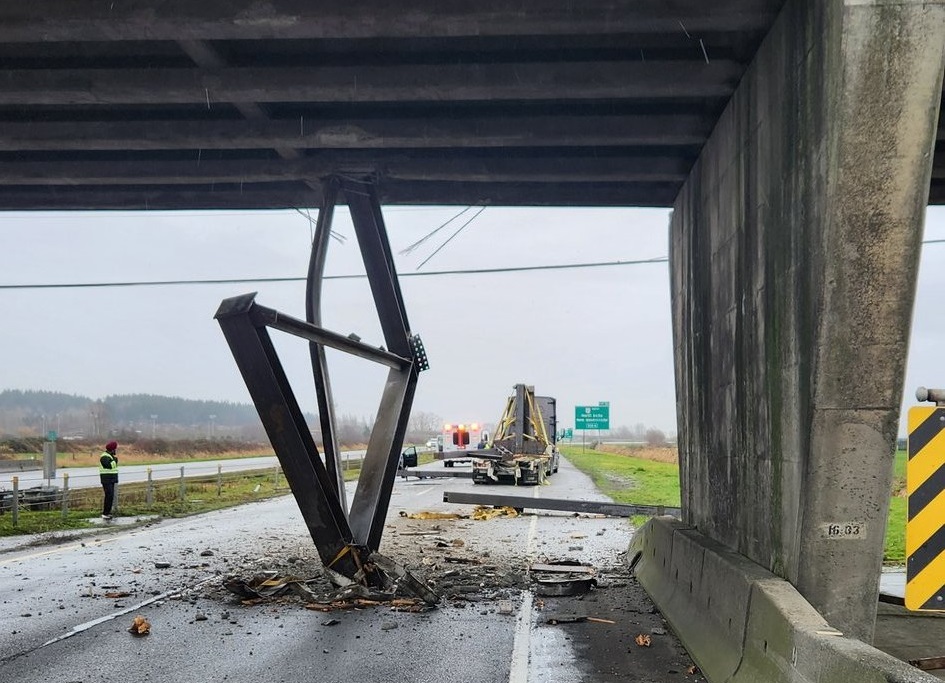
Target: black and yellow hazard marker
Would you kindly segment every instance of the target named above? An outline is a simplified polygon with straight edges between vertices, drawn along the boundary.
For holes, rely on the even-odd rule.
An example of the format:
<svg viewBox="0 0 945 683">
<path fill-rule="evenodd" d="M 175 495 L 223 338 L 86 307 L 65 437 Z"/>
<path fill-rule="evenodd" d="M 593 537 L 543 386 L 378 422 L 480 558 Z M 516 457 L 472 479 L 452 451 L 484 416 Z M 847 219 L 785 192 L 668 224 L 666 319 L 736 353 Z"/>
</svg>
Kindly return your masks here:
<svg viewBox="0 0 945 683">
<path fill-rule="evenodd" d="M 908 457 L 907 472 L 908 516 L 906 530 L 907 579 L 905 591 L 905 604 L 908 609 L 945 611 L 945 408 L 932 406 L 911 407 L 908 414 Z"/>
</svg>

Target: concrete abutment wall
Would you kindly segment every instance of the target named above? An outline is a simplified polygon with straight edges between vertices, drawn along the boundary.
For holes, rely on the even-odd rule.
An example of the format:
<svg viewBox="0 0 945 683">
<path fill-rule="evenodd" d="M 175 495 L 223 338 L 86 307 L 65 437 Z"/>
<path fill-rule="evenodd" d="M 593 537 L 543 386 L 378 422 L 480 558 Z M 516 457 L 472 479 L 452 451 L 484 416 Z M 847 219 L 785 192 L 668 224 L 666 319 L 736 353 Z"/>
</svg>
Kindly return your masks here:
<svg viewBox="0 0 945 683">
<path fill-rule="evenodd" d="M 945 59 L 945 2 L 862 0 L 789 0 L 706 145 L 675 204 L 671 228 L 672 294 L 684 515 L 687 524 L 790 581 L 834 627 L 868 642 L 872 637 L 903 375 Z"/>
</svg>

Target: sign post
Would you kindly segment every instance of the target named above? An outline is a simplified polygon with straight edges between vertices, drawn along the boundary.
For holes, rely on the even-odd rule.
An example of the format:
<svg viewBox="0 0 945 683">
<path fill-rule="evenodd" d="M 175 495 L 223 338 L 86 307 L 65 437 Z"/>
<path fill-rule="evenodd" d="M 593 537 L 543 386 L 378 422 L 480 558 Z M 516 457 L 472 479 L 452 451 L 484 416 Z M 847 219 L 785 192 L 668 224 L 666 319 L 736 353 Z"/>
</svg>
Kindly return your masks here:
<svg viewBox="0 0 945 683">
<path fill-rule="evenodd" d="M 945 611 L 945 520 L 945 494 L 945 478 L 941 477 L 945 469 L 945 391 L 920 389 L 916 395 L 920 401 L 934 401 L 936 405 L 911 407 L 908 412 L 907 515 L 906 533 L 907 579 L 905 590 L 905 607 L 910 610 Z"/>
<path fill-rule="evenodd" d="M 598 406 L 575 406 L 575 429 L 582 429 L 582 453 L 584 449 L 584 439 L 587 430 L 609 430 L 609 402 L 599 402 Z"/>
</svg>

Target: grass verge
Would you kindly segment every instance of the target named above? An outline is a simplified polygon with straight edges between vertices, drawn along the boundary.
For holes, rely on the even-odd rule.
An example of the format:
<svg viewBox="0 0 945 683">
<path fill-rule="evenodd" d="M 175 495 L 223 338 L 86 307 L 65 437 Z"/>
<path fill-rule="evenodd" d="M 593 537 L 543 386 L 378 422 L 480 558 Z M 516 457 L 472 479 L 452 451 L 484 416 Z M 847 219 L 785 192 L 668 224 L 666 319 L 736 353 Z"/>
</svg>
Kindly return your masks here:
<svg viewBox="0 0 945 683">
<path fill-rule="evenodd" d="M 143 516 L 176 517 L 192 515 L 292 493 L 280 468 L 194 477 L 154 481 L 149 495 L 147 482 L 119 483 L 117 511 L 118 516 Z M 0 514 L 0 537 L 85 529 L 93 527 L 91 521 L 101 514 L 102 490 L 96 487 L 69 490 L 67 500 L 67 512 L 63 513 L 61 496 L 43 505 L 46 509 L 20 508 L 15 526 L 11 510 L 7 509 Z M 344 471 L 345 481 L 357 479 L 360 473 L 360 461 L 351 461 L 352 467 Z"/>
<path fill-rule="evenodd" d="M 623 503 L 680 506 L 679 470 L 677 465 L 661 462 L 656 462 L 630 456 L 592 451 L 582 451 L 581 447 L 566 447 L 560 449 L 571 463 L 590 477 L 601 491 L 616 502 Z M 907 458 L 905 451 L 898 451 L 895 457 L 894 476 L 884 551 L 884 564 L 902 564 L 905 560 L 906 499 L 898 495 L 905 487 L 905 470 Z M 635 526 L 645 521 L 645 517 L 637 517 L 632 520 Z"/>
</svg>

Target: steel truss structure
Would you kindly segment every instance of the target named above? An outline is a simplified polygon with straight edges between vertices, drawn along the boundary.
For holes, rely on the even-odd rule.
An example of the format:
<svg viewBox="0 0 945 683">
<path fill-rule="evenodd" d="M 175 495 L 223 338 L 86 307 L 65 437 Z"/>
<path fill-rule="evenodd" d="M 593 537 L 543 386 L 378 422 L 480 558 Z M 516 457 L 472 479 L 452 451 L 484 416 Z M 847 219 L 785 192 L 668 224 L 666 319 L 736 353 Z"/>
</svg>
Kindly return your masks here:
<svg viewBox="0 0 945 683">
<path fill-rule="evenodd" d="M 221 327 L 310 532 L 324 566 L 334 573 L 370 588 L 389 588 L 393 573 L 402 578 L 402 573 L 377 554 L 419 373 L 429 367 L 420 337 L 411 334 L 374 183 L 370 180 L 336 176 L 326 180 L 311 254 L 306 293 L 306 321 L 299 320 L 258 304 L 253 293 L 223 300 L 215 316 Z M 321 327 L 322 283 L 335 205 L 342 194 L 350 212 L 386 345 L 379 348 Z M 363 462 L 358 485 L 349 509 L 346 500 L 325 348 L 331 348 L 388 366 L 389 372 Z M 270 328 L 308 340 L 324 451 L 323 460 L 285 374 L 268 332 Z"/>
</svg>

